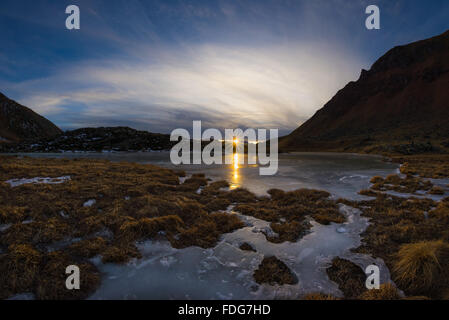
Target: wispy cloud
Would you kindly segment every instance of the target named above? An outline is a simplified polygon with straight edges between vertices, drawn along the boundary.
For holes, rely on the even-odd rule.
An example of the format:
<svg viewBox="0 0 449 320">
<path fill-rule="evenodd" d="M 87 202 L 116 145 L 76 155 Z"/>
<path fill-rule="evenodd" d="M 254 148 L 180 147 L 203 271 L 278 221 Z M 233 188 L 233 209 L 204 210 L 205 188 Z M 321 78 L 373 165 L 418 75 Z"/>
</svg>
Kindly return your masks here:
<svg viewBox="0 0 449 320">
<path fill-rule="evenodd" d="M 338 0 L 258 0 L 236 1 L 220 0 L 174 1 L 104 0 L 77 0 L 81 10 L 81 31 L 69 32 L 64 28 L 65 6 L 73 2 L 68 0 L 55 1 L 47 0 L 32 1 L 3 0 L 0 15 L 0 34 L 3 44 L 0 54 L 0 91 L 43 114 L 63 128 L 109 125 L 126 125 L 151 131 L 166 132 L 178 127 L 189 127 L 192 120 L 202 120 L 208 127 L 278 127 L 286 134 L 308 118 L 348 82 L 357 78 L 361 68 L 368 68 L 373 61 L 392 46 L 427 36 L 449 28 L 446 17 L 449 10 L 449 4 L 444 0 L 437 0 L 424 6 L 419 0 L 357 0 L 352 1 Z M 370 32 L 364 28 L 365 6 L 372 3 L 381 6 L 383 30 Z M 412 27 L 416 20 L 424 22 Z"/>
<path fill-rule="evenodd" d="M 131 125 L 161 124 L 157 128 L 172 129 L 179 125 L 177 117 L 184 113 L 184 118 L 203 120 L 211 126 L 220 127 L 224 125 L 252 127 L 257 126 L 294 129 L 301 120 L 310 116 L 331 97 L 344 83 L 357 77 L 362 62 L 344 50 L 311 44 L 301 46 L 237 47 L 210 45 L 200 45 L 196 47 L 185 47 L 183 51 L 171 49 L 160 50 L 156 52 L 149 47 L 146 60 L 131 62 L 125 60 L 91 61 L 66 70 L 48 78 L 24 82 L 16 85 L 15 90 L 28 93 L 20 100 L 25 104 L 34 107 L 36 111 L 49 115 L 71 109 L 70 105 L 85 105 L 78 115 L 80 122 L 106 124 L 127 118 Z"/>
</svg>

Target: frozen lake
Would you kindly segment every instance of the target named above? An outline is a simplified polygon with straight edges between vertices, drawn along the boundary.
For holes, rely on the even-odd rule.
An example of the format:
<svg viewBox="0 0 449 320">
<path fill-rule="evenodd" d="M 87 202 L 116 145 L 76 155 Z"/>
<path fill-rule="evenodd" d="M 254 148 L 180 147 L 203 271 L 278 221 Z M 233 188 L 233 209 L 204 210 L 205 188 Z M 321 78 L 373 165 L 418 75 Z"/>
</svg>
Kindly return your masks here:
<svg viewBox="0 0 449 320">
<path fill-rule="evenodd" d="M 368 265 L 375 263 L 381 267 L 381 279 L 385 281 L 389 279 L 389 273 L 382 262 L 365 255 L 351 253 L 350 249 L 360 246 L 360 234 L 367 227 L 368 221 L 360 216 L 358 210 L 342 205 L 341 210 L 347 217 L 347 223 L 323 226 L 312 221 L 313 227 L 310 233 L 296 243 L 287 242 L 280 244 L 274 244 L 267 241 L 262 231 L 269 227 L 269 223 L 252 217 L 240 216 L 247 226 L 232 233 L 224 235 L 215 248 L 205 249 L 194 247 L 179 250 L 171 248 L 168 242 L 157 242 L 147 241 L 138 245 L 144 257 L 126 265 L 102 264 L 100 258 L 94 258 L 94 262 L 103 273 L 103 280 L 100 288 L 89 298 L 94 299 L 281 299 L 295 299 L 306 293 L 319 292 L 341 295 L 336 285 L 328 280 L 325 270 L 331 260 L 336 256 L 347 258 L 364 268 Z M 333 197 L 342 197 L 350 199 L 359 199 L 358 191 L 370 187 L 369 179 L 375 175 L 385 176 L 389 174 L 398 172 L 399 165 L 382 161 L 382 157 L 348 154 L 322 153 L 303 153 L 281 154 L 278 161 L 279 170 L 275 176 L 260 176 L 257 165 L 230 165 L 214 166 L 192 165 L 174 166 L 170 163 L 168 151 L 158 153 L 74 153 L 52 154 L 28 154 L 34 157 L 101 158 L 113 161 L 127 161 L 152 164 L 184 170 L 189 174 L 202 172 L 214 180 L 227 179 L 233 188 L 244 187 L 260 195 L 272 188 L 279 188 L 287 191 L 302 188 L 313 188 L 329 191 Z M 299 283 L 295 285 L 274 286 L 264 285 L 260 286 L 253 281 L 252 274 L 264 257 L 275 255 L 287 264 L 298 277 Z M 249 242 L 258 252 L 241 251 L 238 247 L 244 242 Z"/>
</svg>

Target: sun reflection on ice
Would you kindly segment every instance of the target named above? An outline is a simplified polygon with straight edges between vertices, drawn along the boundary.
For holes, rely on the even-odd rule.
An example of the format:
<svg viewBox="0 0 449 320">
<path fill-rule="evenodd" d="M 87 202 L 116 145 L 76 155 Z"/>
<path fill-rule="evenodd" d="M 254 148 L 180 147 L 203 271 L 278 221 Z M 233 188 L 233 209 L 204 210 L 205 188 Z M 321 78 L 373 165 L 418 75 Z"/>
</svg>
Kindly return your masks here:
<svg viewBox="0 0 449 320">
<path fill-rule="evenodd" d="M 238 169 L 239 171 L 239 155 L 236 151 L 233 156 L 233 160 L 232 167 L 233 168 L 232 173 L 231 184 L 230 189 L 232 190 L 238 188 L 240 185 L 240 179 Z M 234 142 L 236 141 L 235 139 Z"/>
</svg>

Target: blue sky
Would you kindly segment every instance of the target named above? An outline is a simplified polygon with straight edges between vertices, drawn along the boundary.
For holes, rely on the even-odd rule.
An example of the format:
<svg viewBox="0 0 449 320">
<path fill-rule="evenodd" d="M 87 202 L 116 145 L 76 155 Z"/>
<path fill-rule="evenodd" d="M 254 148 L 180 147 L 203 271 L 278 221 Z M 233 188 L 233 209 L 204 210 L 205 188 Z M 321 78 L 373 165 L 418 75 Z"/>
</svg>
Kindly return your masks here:
<svg viewBox="0 0 449 320">
<path fill-rule="evenodd" d="M 282 134 L 288 133 L 311 116 L 348 82 L 357 79 L 362 68 L 368 69 L 376 59 L 393 47 L 439 34 L 449 29 L 449 0 L 383 0 L 250 0 L 238 1 L 216 0 L 193 1 L 93 0 L 88 1 L 2 0 L 0 6 L 0 92 L 42 114 L 64 129 L 92 126 L 110 126 L 125 125 L 144 130 L 167 133 L 176 128 L 190 128 L 193 120 L 203 120 L 203 127 L 228 128 L 279 128 Z M 65 28 L 65 7 L 71 4 L 79 5 L 81 13 L 81 30 L 70 31 Z M 381 11 L 381 30 L 365 30 L 365 8 L 371 4 L 377 4 Z"/>
</svg>

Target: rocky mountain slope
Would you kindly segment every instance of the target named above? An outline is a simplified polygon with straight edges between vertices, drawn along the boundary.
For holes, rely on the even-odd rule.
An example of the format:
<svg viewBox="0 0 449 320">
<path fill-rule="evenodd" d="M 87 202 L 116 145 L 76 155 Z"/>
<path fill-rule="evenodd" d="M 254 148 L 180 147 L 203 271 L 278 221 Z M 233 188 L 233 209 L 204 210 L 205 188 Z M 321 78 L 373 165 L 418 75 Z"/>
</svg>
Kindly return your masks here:
<svg viewBox="0 0 449 320">
<path fill-rule="evenodd" d="M 153 133 L 141 131 L 126 127 L 102 127 L 100 128 L 84 128 L 62 133 L 57 136 L 52 138 L 28 140 L 17 144 L 6 144 L 0 145 L 0 152 L 52 152 L 75 151 L 104 152 L 105 151 L 143 151 L 166 150 L 171 148 L 177 142 L 170 142 L 170 135 Z"/>
<path fill-rule="evenodd" d="M 55 137 L 63 132 L 51 122 L 28 108 L 19 104 L 0 93 L 0 143 L 9 142 L 16 142 L 29 139 L 44 138 L 48 138 Z"/>
<path fill-rule="evenodd" d="M 407 45 L 395 47 L 375 62 L 370 71 L 362 70 L 360 77 L 356 82 L 350 82 L 310 119 L 289 135 L 281 139 L 279 148 L 283 151 L 335 151 L 400 153 L 404 154 L 445 151 L 449 146 L 449 30 L 439 36 Z"/>
</svg>

